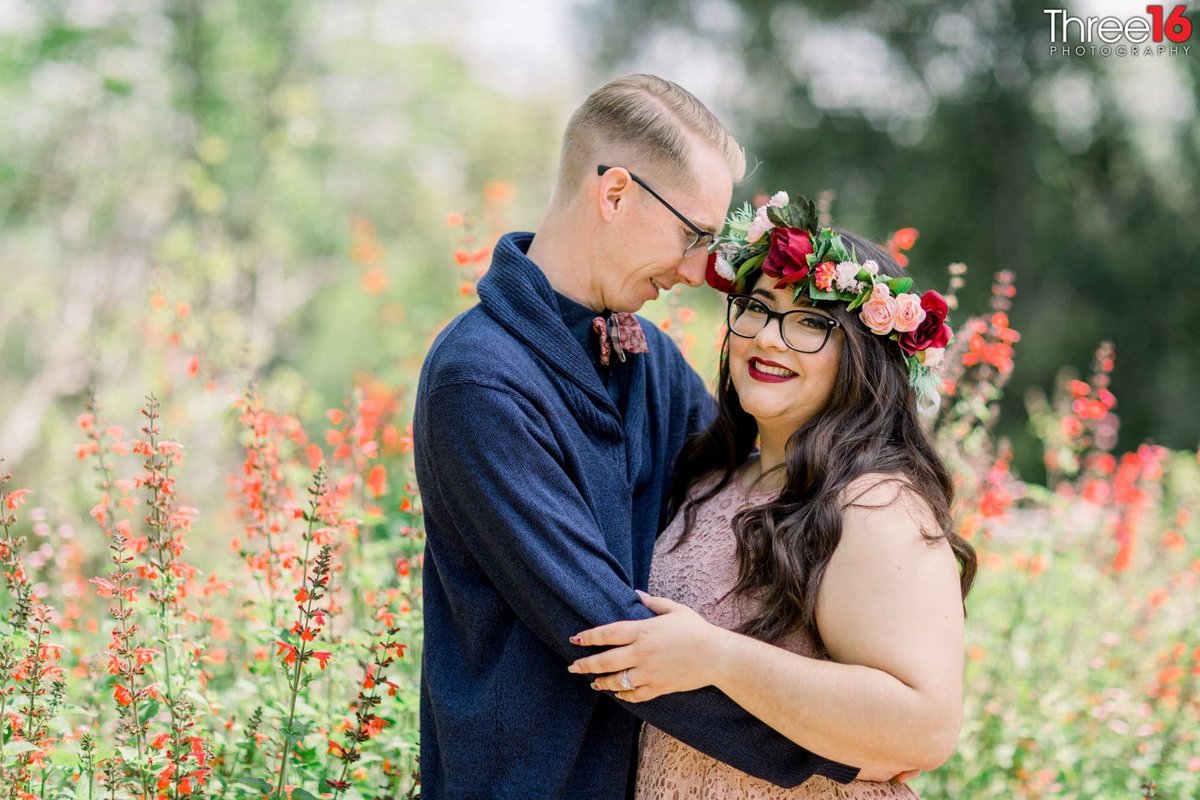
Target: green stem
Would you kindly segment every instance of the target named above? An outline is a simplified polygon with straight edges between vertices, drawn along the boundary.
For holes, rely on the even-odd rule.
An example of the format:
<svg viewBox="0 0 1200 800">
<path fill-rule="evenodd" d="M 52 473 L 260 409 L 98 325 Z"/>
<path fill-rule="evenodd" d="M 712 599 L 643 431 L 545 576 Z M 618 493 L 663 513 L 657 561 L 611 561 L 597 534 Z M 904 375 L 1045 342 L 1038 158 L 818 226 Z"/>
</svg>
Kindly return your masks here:
<svg viewBox="0 0 1200 800">
<path fill-rule="evenodd" d="M 275 795 L 276 800 L 282 800 L 290 752 L 292 728 L 295 715 L 295 709 L 303 667 L 306 642 L 301 638 L 296 658 L 294 679 L 290 674 L 290 699 L 288 719 L 284 731 L 284 747 L 281 756 L 280 778 Z M 316 518 L 324 480 L 318 479 L 317 488 L 311 507 L 305 539 L 305 550 L 302 562 L 305 572 L 302 587 L 307 585 L 308 560 L 311 548 L 313 527 Z M 311 618 L 313 600 L 309 598 L 306 610 L 301 610 L 301 623 L 305 622 L 303 617 Z"/>
</svg>

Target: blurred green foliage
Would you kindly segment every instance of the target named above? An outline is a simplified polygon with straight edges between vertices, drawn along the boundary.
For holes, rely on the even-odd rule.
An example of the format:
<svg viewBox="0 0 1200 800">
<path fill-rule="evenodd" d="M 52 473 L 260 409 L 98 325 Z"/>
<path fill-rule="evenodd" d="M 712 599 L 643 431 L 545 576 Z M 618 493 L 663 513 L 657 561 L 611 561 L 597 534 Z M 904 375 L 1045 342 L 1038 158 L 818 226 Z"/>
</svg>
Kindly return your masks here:
<svg viewBox="0 0 1200 800">
<path fill-rule="evenodd" d="M 91 385 L 116 413 L 133 410 L 152 386 L 168 401 L 186 381 L 194 357 L 195 381 L 210 382 L 209 396 L 188 403 L 193 420 L 212 420 L 250 381 L 285 408 L 302 402 L 310 414 L 337 403 L 356 373 L 370 372 L 397 384 L 415 375 L 433 332 L 471 299 L 460 296 L 453 248 L 463 232 L 446 226 L 447 212 L 479 212 L 481 187 L 500 179 L 548 193 L 563 110 L 556 100 L 510 97 L 484 85 L 456 47 L 425 41 L 407 27 L 408 9 L 385 3 L 317 3 L 304 0 L 166 0 L 159 5 L 18 3 L 0 19 L 0 266 L 0 453 L 38 483 L 65 467 L 62 440 Z M 519 195 L 472 228 L 480 241 L 501 224 L 535 225 L 543 199 Z M 351 258 L 357 224 L 375 229 L 380 253 L 370 265 Z M 362 279 L 368 267 L 381 274 L 368 297 Z M 441 4 L 448 13 L 465 4 Z M 165 339 L 171 348 L 147 346 Z"/>
</svg>

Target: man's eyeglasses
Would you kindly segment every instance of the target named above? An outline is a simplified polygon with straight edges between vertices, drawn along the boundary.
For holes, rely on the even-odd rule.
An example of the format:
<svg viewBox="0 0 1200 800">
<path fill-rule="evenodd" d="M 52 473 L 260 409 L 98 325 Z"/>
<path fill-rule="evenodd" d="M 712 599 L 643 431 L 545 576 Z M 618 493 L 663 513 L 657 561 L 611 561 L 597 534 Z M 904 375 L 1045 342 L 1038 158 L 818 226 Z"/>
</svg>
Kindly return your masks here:
<svg viewBox="0 0 1200 800">
<path fill-rule="evenodd" d="M 729 296 L 727 321 L 730 332 L 742 338 L 754 338 L 774 319 L 778 320 L 782 338 L 786 346 L 795 351 L 803 353 L 816 353 L 823 349 L 834 329 L 842 326 L 839 321 L 816 312 L 801 309 L 784 312 L 774 311 L 759 300 L 750 296 L 733 294 Z"/>
<path fill-rule="evenodd" d="M 714 234 L 699 227 L 676 209 L 639 177 L 633 173 L 627 171 L 630 178 L 657 200 L 682 222 L 695 236 L 694 240 L 684 250 L 683 257 L 689 257 L 702 249 L 706 249 L 713 242 Z M 597 174 L 602 175 L 612 167 L 600 164 L 597 168 Z"/>
</svg>

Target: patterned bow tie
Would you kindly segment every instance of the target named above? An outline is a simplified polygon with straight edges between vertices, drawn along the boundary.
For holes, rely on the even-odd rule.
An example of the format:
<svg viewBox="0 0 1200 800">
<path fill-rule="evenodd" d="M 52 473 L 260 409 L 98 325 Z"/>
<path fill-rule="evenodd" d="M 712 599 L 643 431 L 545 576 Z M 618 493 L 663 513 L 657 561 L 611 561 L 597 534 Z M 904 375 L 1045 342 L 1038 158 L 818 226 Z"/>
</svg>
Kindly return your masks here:
<svg viewBox="0 0 1200 800">
<path fill-rule="evenodd" d="M 634 314 L 625 312 L 614 312 L 607 320 L 601 316 L 594 317 L 592 327 L 599 337 L 600 347 L 600 363 L 605 366 L 609 366 L 611 353 L 615 352 L 619 361 L 625 363 L 627 353 L 644 353 L 649 351 L 644 332 Z"/>
</svg>

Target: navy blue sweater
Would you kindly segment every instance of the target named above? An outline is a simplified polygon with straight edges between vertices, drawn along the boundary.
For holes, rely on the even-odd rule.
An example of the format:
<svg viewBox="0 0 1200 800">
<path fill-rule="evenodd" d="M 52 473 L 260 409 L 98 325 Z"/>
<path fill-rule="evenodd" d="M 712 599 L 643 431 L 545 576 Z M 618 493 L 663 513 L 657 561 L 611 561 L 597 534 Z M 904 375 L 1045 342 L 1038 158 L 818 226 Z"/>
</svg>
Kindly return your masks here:
<svg viewBox="0 0 1200 800">
<path fill-rule="evenodd" d="M 424 645 L 421 704 L 421 789 L 426 800 L 565 798 L 617 800 L 626 796 L 640 719 L 737 768 L 784 786 L 794 786 L 816 773 L 849 782 L 858 770 L 822 759 L 782 737 L 711 687 L 630 705 L 588 688 L 589 678 L 568 673 L 566 665 L 590 651 L 568 643 L 569 635 L 610 621 L 651 617 L 633 590 L 647 587 L 653 544 L 665 521 L 671 467 L 686 437 L 707 423 L 713 402 L 674 344 L 654 326 L 643 321 L 650 352 L 629 357 L 625 408 L 618 411 L 589 354 L 565 327 L 552 287 L 526 254 L 531 234 L 509 234 L 498 243 L 491 268 L 478 287 L 480 304 L 452 321 L 433 344 L 422 371 L 414 415 L 415 456 L 428 536 L 424 572 Z"/>
</svg>

